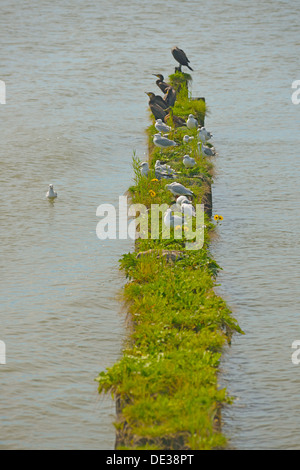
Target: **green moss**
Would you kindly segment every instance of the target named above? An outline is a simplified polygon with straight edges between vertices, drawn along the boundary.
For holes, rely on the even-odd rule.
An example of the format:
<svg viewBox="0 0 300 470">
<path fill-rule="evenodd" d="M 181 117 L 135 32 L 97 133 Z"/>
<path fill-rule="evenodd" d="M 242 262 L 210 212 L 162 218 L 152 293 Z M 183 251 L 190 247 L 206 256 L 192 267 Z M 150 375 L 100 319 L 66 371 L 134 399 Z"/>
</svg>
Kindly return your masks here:
<svg viewBox="0 0 300 470">
<path fill-rule="evenodd" d="M 214 291 L 217 275 L 220 268 L 210 255 L 209 248 L 210 237 L 216 227 L 206 216 L 205 241 L 202 249 L 195 251 L 184 251 L 185 240 L 174 240 L 174 232 L 168 240 L 140 239 L 136 241 L 136 252 L 124 255 L 120 261 L 120 267 L 125 272 L 128 282 L 124 290 L 124 299 L 127 303 L 131 320 L 131 329 L 120 360 L 98 376 L 99 392 L 110 392 L 119 399 L 121 408 L 116 425 L 120 449 L 187 449 L 198 450 L 222 448 L 226 445 L 226 437 L 222 434 L 219 424 L 218 413 L 221 407 L 232 402 L 225 389 L 218 389 L 218 368 L 225 343 L 230 343 L 232 335 L 236 332 L 243 333 L 225 302 Z M 150 208 L 152 203 L 171 205 L 174 201 L 170 192 L 165 190 L 166 180 L 156 181 L 154 167 L 157 158 L 169 163 L 178 174 L 175 180 L 192 189 L 197 203 L 202 202 L 213 179 L 213 165 L 211 161 L 201 158 L 198 151 L 196 137 L 191 145 L 184 146 L 182 139 L 185 134 L 196 136 L 196 131 L 190 131 L 186 128 L 178 128 L 169 136 L 178 142 L 178 147 L 164 150 L 163 154 L 151 144 L 156 129 L 153 124 L 148 128 L 150 157 L 149 162 L 151 171 L 148 178 L 142 177 L 139 168 L 140 160 L 133 155 L 134 184 L 130 189 L 132 203 L 141 203 Z M 191 101 L 184 84 L 188 81 L 187 74 L 177 73 L 170 77 L 170 82 L 181 86 L 173 113 L 185 117 L 191 113 L 204 120 L 206 109 L 204 101 Z M 162 250 L 182 250 L 183 257 L 175 262 L 169 262 L 162 256 Z M 185 153 L 193 155 L 197 161 L 197 167 L 187 171 L 181 162 Z M 148 254 L 138 257 L 137 252 L 149 250 Z"/>
<path fill-rule="evenodd" d="M 186 90 L 188 89 L 189 85 L 192 81 L 192 77 L 190 74 L 181 72 L 177 72 L 175 73 L 170 75 L 169 77 L 169 81 L 170 85 L 174 87 L 177 91 L 181 91 L 182 86 L 185 86 Z M 185 96 L 188 97 L 188 95 Z"/>
</svg>

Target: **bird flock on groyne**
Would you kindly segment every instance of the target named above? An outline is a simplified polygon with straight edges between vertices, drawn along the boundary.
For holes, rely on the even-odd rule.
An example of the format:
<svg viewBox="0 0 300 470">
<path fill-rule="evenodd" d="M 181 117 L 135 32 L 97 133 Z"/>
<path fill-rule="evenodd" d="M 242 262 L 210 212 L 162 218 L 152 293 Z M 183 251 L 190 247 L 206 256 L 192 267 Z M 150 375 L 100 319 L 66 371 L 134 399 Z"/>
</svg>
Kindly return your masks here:
<svg viewBox="0 0 300 470">
<path fill-rule="evenodd" d="M 185 127 L 189 130 L 197 130 L 196 135 L 192 135 L 185 134 L 182 140 L 183 144 L 187 145 L 193 142 L 196 137 L 199 156 L 206 157 L 211 157 L 216 155 L 215 147 L 206 145 L 213 136 L 211 132 L 207 131 L 205 127 L 200 125 L 196 117 L 191 113 L 186 120 L 179 116 L 174 115 L 172 109 L 176 102 L 177 90 L 171 85 L 165 82 L 163 74 L 152 74 L 157 77 L 156 84 L 163 93 L 163 97 L 152 92 L 145 92 L 149 97 L 149 108 L 154 117 L 155 121 L 154 125 L 157 132 L 153 137 L 153 144 L 161 150 L 161 157 L 163 160 L 163 150 L 178 146 L 180 142 L 176 142 L 174 139 L 168 138 L 171 131 L 175 136 L 177 128 Z M 172 193 L 176 200 L 175 211 L 177 209 L 185 215 L 181 217 L 171 214 L 175 210 L 168 209 L 165 214 L 164 219 L 165 225 L 175 227 L 173 226 L 185 224 L 185 216 L 195 216 L 195 209 L 192 205 L 193 192 L 180 183 L 175 181 L 166 185 L 166 189 Z M 159 180 L 163 178 L 168 179 L 174 179 L 179 174 L 166 163 L 162 163 L 161 160 L 156 160 L 154 169 L 155 173 L 155 177 Z M 179 63 L 179 67 L 175 67 L 175 72 L 182 72 L 182 67 L 185 66 L 192 70 L 185 52 L 177 47 L 173 47 L 171 51 L 174 58 Z M 185 153 L 182 158 L 182 163 L 186 169 L 193 169 L 197 164 L 196 159 Z M 143 161 L 140 165 L 141 176 L 148 177 L 150 170 L 148 162 Z M 172 126 L 167 123 L 172 122 Z"/>
</svg>

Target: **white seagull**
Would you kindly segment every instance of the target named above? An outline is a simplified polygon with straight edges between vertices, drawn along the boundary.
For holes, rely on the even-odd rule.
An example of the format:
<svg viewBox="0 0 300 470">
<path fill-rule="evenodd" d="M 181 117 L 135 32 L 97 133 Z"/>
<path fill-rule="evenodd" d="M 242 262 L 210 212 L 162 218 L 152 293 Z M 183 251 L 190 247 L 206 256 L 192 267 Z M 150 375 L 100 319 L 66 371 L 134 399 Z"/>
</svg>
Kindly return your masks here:
<svg viewBox="0 0 300 470">
<path fill-rule="evenodd" d="M 161 170 L 166 172 L 171 175 L 175 173 L 175 172 L 170 166 L 166 164 L 163 164 L 159 161 L 161 160 L 157 160 L 155 164 L 155 169 Z"/>
<path fill-rule="evenodd" d="M 183 195 L 190 196 L 194 196 L 194 193 L 190 190 L 189 189 L 184 187 L 182 184 L 175 182 L 172 183 L 165 186 L 170 191 L 171 191 L 174 196 L 179 196 Z"/>
<path fill-rule="evenodd" d="M 153 140 L 154 145 L 161 148 L 166 148 L 174 146 L 178 146 L 176 142 L 165 137 L 161 136 L 161 134 L 155 134 Z"/>
<path fill-rule="evenodd" d="M 188 216 L 193 217 L 191 216 L 196 217 L 196 213 L 195 209 L 192 204 L 191 201 L 187 201 L 189 202 L 183 202 L 181 205 L 181 211 L 184 215 L 184 217 Z"/>
<path fill-rule="evenodd" d="M 148 177 L 149 171 L 149 166 L 147 162 L 142 162 L 140 165 L 140 169 L 142 176 Z"/>
<path fill-rule="evenodd" d="M 184 219 L 182 216 L 172 215 L 172 211 L 169 207 L 165 213 L 164 216 L 164 223 L 167 227 L 171 227 L 182 226 L 184 223 Z"/>
<path fill-rule="evenodd" d="M 174 171 L 169 165 L 165 164 L 161 164 L 159 160 L 157 160 L 155 164 L 155 175 L 158 180 L 159 180 L 163 178 L 168 179 L 173 179 L 173 175 L 176 173 Z"/>
<path fill-rule="evenodd" d="M 200 140 L 204 143 L 205 143 L 213 137 L 213 134 L 205 129 L 205 127 L 199 127 L 198 130 L 198 136 Z"/>
<path fill-rule="evenodd" d="M 204 145 L 203 144 L 202 142 L 198 142 L 198 148 L 200 153 L 205 156 L 211 157 L 216 155 L 216 152 L 214 147 L 208 147 Z"/>
<path fill-rule="evenodd" d="M 198 127 L 198 123 L 197 119 L 192 115 L 194 114 L 190 114 L 186 123 L 188 128 L 191 129 Z"/>
<path fill-rule="evenodd" d="M 195 159 L 189 156 L 190 155 L 185 155 L 183 158 L 183 163 L 186 168 L 193 168 L 196 164 L 196 163 Z"/>
<path fill-rule="evenodd" d="M 185 135 L 183 138 L 183 142 L 187 144 L 195 138 L 192 136 Z"/>
<path fill-rule="evenodd" d="M 170 127 L 163 122 L 162 119 L 157 119 L 155 125 L 156 130 L 163 133 L 169 133 L 171 131 L 171 127 Z"/>
<path fill-rule="evenodd" d="M 179 196 L 176 201 L 177 207 L 178 205 L 181 211 L 181 205 L 184 203 L 190 203 L 190 200 L 185 196 Z"/>
<path fill-rule="evenodd" d="M 57 197 L 57 193 L 55 192 L 53 188 L 53 184 L 50 184 L 49 187 L 49 189 L 47 193 L 46 192 L 46 197 L 49 199 L 53 199 Z"/>
</svg>

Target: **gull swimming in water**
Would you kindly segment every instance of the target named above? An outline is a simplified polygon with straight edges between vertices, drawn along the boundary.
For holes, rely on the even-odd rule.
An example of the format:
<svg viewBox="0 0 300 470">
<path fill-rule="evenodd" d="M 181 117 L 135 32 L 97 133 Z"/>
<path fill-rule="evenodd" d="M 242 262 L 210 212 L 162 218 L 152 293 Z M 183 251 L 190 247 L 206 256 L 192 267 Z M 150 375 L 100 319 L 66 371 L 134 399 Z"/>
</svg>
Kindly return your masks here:
<svg viewBox="0 0 300 470">
<path fill-rule="evenodd" d="M 196 164 L 196 163 L 195 159 L 189 156 L 190 155 L 185 155 L 183 158 L 183 163 L 186 168 L 193 168 Z"/>
<path fill-rule="evenodd" d="M 183 138 L 183 142 L 187 144 L 195 138 L 192 136 L 185 135 Z"/>
<path fill-rule="evenodd" d="M 169 133 L 171 131 L 171 127 L 164 123 L 161 119 L 157 119 L 155 125 L 156 130 L 160 132 L 167 133 Z"/>
<path fill-rule="evenodd" d="M 167 148 L 175 146 L 177 146 L 177 144 L 176 142 L 165 137 L 161 136 L 161 134 L 155 134 L 153 140 L 154 145 L 161 148 Z"/>
<path fill-rule="evenodd" d="M 148 177 L 149 171 L 149 166 L 147 162 L 143 162 L 140 164 L 140 168 L 142 176 L 147 177 Z"/>
<path fill-rule="evenodd" d="M 190 196 L 194 196 L 194 193 L 190 190 L 181 184 L 176 182 L 174 182 L 165 186 L 170 191 L 171 191 L 174 196 L 179 196 L 183 195 Z"/>
<path fill-rule="evenodd" d="M 193 115 L 194 114 L 190 114 L 186 123 L 188 128 L 191 129 L 198 127 L 198 122 Z"/>
<path fill-rule="evenodd" d="M 49 187 L 49 189 L 47 193 L 46 192 L 46 197 L 49 199 L 53 199 L 57 197 L 57 193 L 55 192 L 53 188 L 53 184 L 50 184 Z"/>
</svg>

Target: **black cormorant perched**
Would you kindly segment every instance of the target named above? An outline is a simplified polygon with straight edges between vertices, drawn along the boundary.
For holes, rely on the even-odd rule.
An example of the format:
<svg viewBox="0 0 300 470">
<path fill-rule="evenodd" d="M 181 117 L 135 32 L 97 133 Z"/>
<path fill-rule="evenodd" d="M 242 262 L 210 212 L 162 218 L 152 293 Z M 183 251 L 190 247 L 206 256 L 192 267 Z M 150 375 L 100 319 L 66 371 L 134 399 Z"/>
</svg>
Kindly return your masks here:
<svg viewBox="0 0 300 470">
<path fill-rule="evenodd" d="M 185 53 L 185 52 L 177 47 L 173 47 L 171 51 L 173 56 L 178 63 L 180 64 L 179 69 L 180 73 L 181 71 L 181 67 L 183 66 L 187 66 L 190 70 L 194 71 L 193 70 L 189 65 L 189 61 L 190 62 Z"/>
<path fill-rule="evenodd" d="M 171 86 L 170 86 L 166 89 L 166 93 L 164 97 L 165 98 L 163 98 L 169 107 L 173 107 L 176 101 L 176 96 L 177 94 L 175 89 Z"/>
<path fill-rule="evenodd" d="M 152 74 L 157 77 L 158 77 L 158 80 L 156 82 L 157 85 L 163 93 L 166 93 L 167 89 L 171 86 L 170 85 L 164 82 L 164 76 L 160 74 Z"/>
<path fill-rule="evenodd" d="M 149 106 L 153 115 L 154 115 L 155 119 L 161 119 L 164 123 L 165 118 L 168 113 L 168 111 L 162 107 L 157 103 L 156 96 L 154 93 L 148 93 L 146 92 L 150 99 L 149 102 Z M 167 107 L 166 103 L 164 101 L 164 105 Z M 161 97 L 162 101 L 164 100 Z"/>
<path fill-rule="evenodd" d="M 169 107 L 164 99 L 160 96 L 150 92 L 151 93 L 145 93 L 149 96 L 150 100 L 151 103 L 155 103 L 159 105 L 162 109 L 166 109 L 169 108 Z"/>
</svg>

